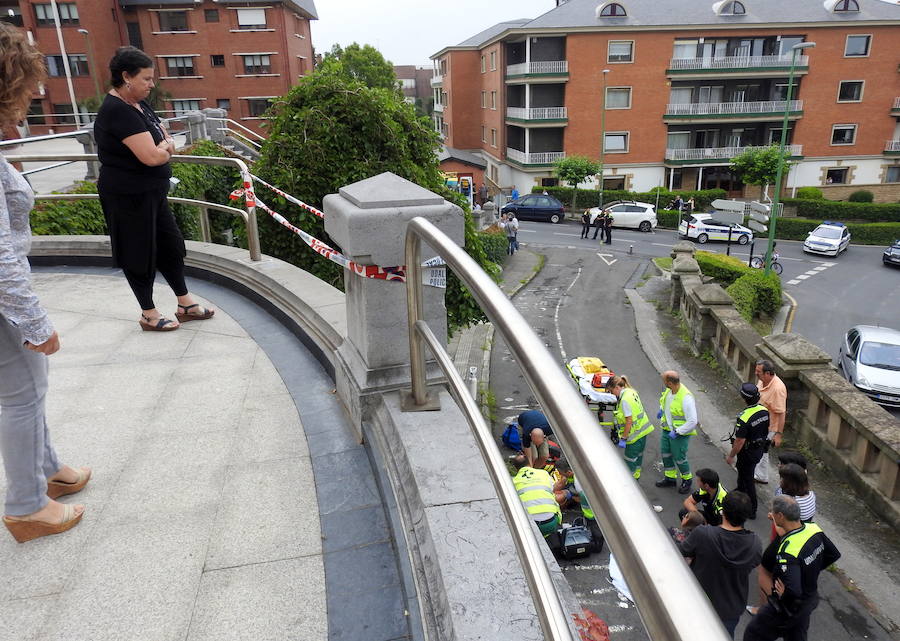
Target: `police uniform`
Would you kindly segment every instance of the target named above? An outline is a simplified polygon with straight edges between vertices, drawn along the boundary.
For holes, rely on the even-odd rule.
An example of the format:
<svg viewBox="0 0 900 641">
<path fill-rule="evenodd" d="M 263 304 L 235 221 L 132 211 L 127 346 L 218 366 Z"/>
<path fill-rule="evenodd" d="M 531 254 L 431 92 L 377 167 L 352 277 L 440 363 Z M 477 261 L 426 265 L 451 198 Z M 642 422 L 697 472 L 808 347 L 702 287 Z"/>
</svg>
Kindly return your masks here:
<svg viewBox="0 0 900 641">
<path fill-rule="evenodd" d="M 712 496 L 703 489 L 699 489 L 693 492 L 691 496 L 695 503 L 698 510 L 703 514 L 708 525 L 716 526 L 721 524 L 722 520 L 722 503 L 728 492 L 720 483 L 717 487 L 715 496 Z"/>
<path fill-rule="evenodd" d="M 738 416 L 735 427 L 734 438 L 741 438 L 746 440 L 736 457 L 737 479 L 736 489 L 745 493 L 750 497 L 752 507 L 751 518 L 755 518 L 758 505 L 754 475 L 755 468 L 764 453 L 768 435 L 770 418 L 767 408 L 758 402 L 748 407 Z"/>
</svg>

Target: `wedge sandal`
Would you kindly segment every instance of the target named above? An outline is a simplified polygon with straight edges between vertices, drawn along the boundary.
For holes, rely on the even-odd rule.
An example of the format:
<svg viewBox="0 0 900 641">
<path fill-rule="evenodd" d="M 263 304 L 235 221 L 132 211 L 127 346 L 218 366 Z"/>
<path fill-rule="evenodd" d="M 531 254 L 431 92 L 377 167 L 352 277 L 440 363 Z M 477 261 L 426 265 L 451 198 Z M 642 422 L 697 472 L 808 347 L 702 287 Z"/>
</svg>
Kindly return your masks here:
<svg viewBox="0 0 900 641">
<path fill-rule="evenodd" d="M 143 331 L 160 331 L 158 332 L 173 331 L 179 328 L 172 320 L 161 316 L 155 319 L 152 319 L 142 314 L 139 323 Z"/>
<path fill-rule="evenodd" d="M 178 305 L 179 310 L 176 314 L 177 320 L 182 323 L 199 320 L 205 320 L 210 318 L 214 315 L 215 310 L 203 307 L 196 303 L 188 306 Z M 188 312 L 194 308 L 199 308 L 198 312 L 192 313 Z"/>
<path fill-rule="evenodd" d="M 18 543 L 23 543 L 40 537 L 62 533 L 70 529 L 79 523 L 85 511 L 78 513 L 75 505 L 65 504 L 62 520 L 56 524 L 43 521 L 27 520 L 14 517 L 4 516 L 3 523 Z"/>
<path fill-rule="evenodd" d="M 58 480 L 48 480 L 47 485 L 47 494 L 50 499 L 55 499 L 61 496 L 73 494 L 82 490 L 91 478 L 91 470 L 88 468 L 77 468 L 78 480 L 72 483 L 68 483 Z"/>
</svg>

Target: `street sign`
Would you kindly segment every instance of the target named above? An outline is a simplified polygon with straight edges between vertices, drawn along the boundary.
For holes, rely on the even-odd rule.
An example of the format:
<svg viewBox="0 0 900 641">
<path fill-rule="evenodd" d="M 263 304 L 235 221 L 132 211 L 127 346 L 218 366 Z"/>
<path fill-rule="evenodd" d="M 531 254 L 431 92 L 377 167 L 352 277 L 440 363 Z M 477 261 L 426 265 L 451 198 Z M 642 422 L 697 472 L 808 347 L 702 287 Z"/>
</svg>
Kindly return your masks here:
<svg viewBox="0 0 900 641">
<path fill-rule="evenodd" d="M 739 212 L 737 211 L 718 210 L 712 215 L 712 219 L 718 222 L 729 224 L 742 224 L 744 217 L 743 210 Z"/>
<path fill-rule="evenodd" d="M 749 220 L 747 224 L 752 230 L 762 233 L 767 233 L 768 231 L 767 226 L 760 223 L 755 220 Z"/>
<path fill-rule="evenodd" d="M 711 204 L 714 209 L 721 211 L 734 211 L 743 213 L 745 209 L 745 203 L 737 201 L 721 199 L 715 199 Z"/>
<path fill-rule="evenodd" d="M 763 213 L 760 213 L 756 211 L 752 211 L 750 214 L 750 218 L 761 223 L 767 223 L 769 219 L 769 216 Z"/>
<path fill-rule="evenodd" d="M 752 201 L 749 205 L 750 209 L 757 212 L 765 214 L 769 214 L 770 210 L 771 209 L 769 205 L 764 204 L 757 201 Z"/>
</svg>

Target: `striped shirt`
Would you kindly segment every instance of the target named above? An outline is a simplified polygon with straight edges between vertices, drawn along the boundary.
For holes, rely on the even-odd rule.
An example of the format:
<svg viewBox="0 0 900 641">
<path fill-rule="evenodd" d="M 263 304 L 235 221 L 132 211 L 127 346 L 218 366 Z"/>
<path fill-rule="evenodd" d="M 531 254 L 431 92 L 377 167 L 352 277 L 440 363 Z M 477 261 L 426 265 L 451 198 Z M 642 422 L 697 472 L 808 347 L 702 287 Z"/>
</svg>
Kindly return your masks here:
<svg viewBox="0 0 900 641">
<path fill-rule="evenodd" d="M 816 499 L 814 491 L 809 491 L 807 495 L 791 497 L 796 500 L 800 510 L 800 520 L 805 522 L 813 520 L 817 511 L 816 506 Z M 777 488 L 775 492 L 776 495 L 784 494 L 781 488 Z"/>
</svg>

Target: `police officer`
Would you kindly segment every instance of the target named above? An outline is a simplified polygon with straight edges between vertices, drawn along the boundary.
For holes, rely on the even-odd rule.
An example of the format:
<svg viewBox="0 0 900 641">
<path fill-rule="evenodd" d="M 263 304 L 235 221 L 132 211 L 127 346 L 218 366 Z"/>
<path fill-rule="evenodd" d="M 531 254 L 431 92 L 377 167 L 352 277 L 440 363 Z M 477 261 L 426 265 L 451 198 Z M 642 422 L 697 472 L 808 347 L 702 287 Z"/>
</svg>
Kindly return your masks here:
<svg viewBox="0 0 900 641">
<path fill-rule="evenodd" d="M 690 494 L 692 485 L 692 475 L 687 455 L 690 437 L 697 434 L 696 427 L 698 423 L 696 406 L 693 395 L 687 387 L 680 382 L 680 377 L 676 371 L 667 371 L 662 373 L 662 380 L 665 387 L 660 399 L 660 410 L 657 417 L 661 422 L 662 431 L 660 449 L 665 478 L 656 482 L 656 487 L 675 487 L 680 473 L 681 483 L 678 492 L 682 494 Z"/>
<path fill-rule="evenodd" d="M 541 533 L 547 541 L 551 548 L 559 547 L 556 533 L 562 522 L 562 513 L 553 491 L 553 480 L 545 470 L 531 468 L 523 458 L 519 457 L 513 461 L 517 472 L 513 480 L 514 486 L 527 512 L 537 525 Z"/>
<path fill-rule="evenodd" d="M 740 395 L 748 406 L 738 417 L 731 437 L 732 449 L 725 461 L 730 465 L 734 464 L 736 458 L 737 480 L 736 489 L 746 493 L 751 499 L 752 511 L 749 519 L 755 519 L 758 505 L 753 471 L 764 453 L 768 435 L 770 420 L 768 409 L 759 403 L 760 395 L 757 386 L 751 383 L 743 383 L 740 389 Z"/>
<path fill-rule="evenodd" d="M 619 438 L 618 447 L 625 449 L 624 458 L 629 469 L 636 480 L 640 478 L 643 455 L 646 444 L 646 438 L 655 428 L 647 416 L 637 391 L 632 388 L 625 376 L 613 376 L 608 379 L 606 387 L 607 391 L 616 396 L 618 400 L 613 415 Z"/>
</svg>

